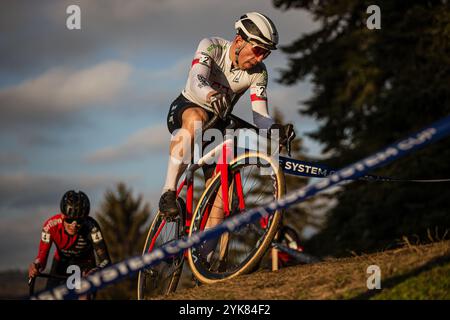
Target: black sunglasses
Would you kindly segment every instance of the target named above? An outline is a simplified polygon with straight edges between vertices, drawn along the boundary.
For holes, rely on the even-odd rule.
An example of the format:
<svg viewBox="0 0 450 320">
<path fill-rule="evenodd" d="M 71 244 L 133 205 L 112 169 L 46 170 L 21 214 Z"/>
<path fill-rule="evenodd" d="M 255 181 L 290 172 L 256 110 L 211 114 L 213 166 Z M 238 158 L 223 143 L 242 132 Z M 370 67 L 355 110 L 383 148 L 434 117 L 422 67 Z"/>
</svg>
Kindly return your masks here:
<svg viewBox="0 0 450 320">
<path fill-rule="evenodd" d="M 64 220 L 66 223 L 71 224 L 75 221 L 78 225 L 82 225 L 80 224 L 84 223 L 85 219 L 83 218 L 64 218 Z"/>
</svg>

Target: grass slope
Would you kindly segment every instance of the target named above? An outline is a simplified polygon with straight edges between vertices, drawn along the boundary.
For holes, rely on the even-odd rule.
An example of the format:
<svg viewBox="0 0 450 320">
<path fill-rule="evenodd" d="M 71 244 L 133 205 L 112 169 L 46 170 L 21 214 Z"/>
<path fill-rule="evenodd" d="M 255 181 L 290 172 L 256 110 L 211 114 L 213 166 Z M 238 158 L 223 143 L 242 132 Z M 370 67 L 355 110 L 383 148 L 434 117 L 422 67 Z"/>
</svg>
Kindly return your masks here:
<svg viewBox="0 0 450 320">
<path fill-rule="evenodd" d="M 263 271 L 233 279 L 212 285 L 204 285 L 191 289 L 184 289 L 162 298 L 169 299 L 237 299 L 241 300 L 252 299 L 450 299 L 450 241 L 443 241 L 427 245 L 414 246 L 409 244 L 399 249 L 341 259 L 330 259 L 317 264 L 296 266 L 279 270 L 275 272 Z M 371 265 L 376 265 L 380 267 L 381 273 L 381 289 L 367 290 L 367 283 L 368 275 L 367 268 Z"/>
</svg>

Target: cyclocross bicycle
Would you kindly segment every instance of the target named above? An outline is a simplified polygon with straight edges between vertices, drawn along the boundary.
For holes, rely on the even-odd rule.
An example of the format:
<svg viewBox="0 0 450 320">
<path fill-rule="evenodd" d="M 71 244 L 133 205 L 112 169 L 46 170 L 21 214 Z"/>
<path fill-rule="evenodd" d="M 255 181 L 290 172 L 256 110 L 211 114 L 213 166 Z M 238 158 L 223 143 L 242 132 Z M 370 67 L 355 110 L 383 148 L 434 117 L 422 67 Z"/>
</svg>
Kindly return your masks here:
<svg viewBox="0 0 450 320">
<path fill-rule="evenodd" d="M 224 219 L 269 202 L 280 199 L 285 193 L 285 182 L 284 175 L 277 161 L 265 153 L 247 150 L 239 156 L 232 158 L 233 138 L 225 137 L 225 141 L 187 168 L 185 175 L 177 190 L 177 203 L 182 214 L 175 218 L 169 219 L 158 211 L 149 229 L 143 252 L 145 254 L 167 243 L 178 240 L 183 236 L 200 232 L 206 228 L 210 214 L 217 210 L 223 210 Z M 138 275 L 137 295 L 139 300 L 167 294 L 175 291 L 182 271 L 183 263 L 187 259 L 193 275 L 202 283 L 211 283 L 235 277 L 252 271 L 257 268 L 260 260 L 269 247 L 278 230 L 282 213 L 280 209 L 257 222 L 244 225 L 232 232 L 224 233 L 218 238 L 188 249 L 182 254 L 170 257 L 155 265 L 140 271 Z M 194 211 L 194 172 L 217 157 L 219 153 L 222 161 L 216 161 L 215 174 L 201 195 Z M 229 115 L 227 119 L 229 123 L 227 129 L 248 128 L 257 130 L 257 128 L 233 115 Z M 217 119 L 217 115 L 203 129 L 207 130 Z M 213 249 L 207 257 L 204 253 L 205 247 Z M 181 195 L 183 188 L 186 188 L 185 201 Z M 291 141 L 288 141 L 287 146 L 289 151 Z"/>
</svg>

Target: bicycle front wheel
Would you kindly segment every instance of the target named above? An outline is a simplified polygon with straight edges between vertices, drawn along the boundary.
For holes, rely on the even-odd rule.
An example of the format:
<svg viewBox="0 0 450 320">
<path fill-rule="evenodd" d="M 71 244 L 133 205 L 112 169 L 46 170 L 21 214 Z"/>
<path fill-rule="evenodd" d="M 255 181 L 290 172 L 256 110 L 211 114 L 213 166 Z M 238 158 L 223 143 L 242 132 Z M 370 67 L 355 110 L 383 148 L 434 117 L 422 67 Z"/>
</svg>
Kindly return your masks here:
<svg viewBox="0 0 450 320">
<path fill-rule="evenodd" d="M 226 232 L 217 239 L 210 240 L 198 246 L 190 248 L 188 252 L 188 259 L 190 267 L 195 277 L 203 283 L 212 283 L 230 278 L 253 271 L 268 248 L 277 231 L 280 221 L 282 212 L 279 210 L 262 219 L 242 226 L 232 232 Z M 245 201 L 245 210 L 250 209 L 281 198 L 285 192 L 285 184 L 283 172 L 275 160 L 263 154 L 255 152 L 251 152 L 242 155 L 233 160 L 229 165 L 229 193 L 230 217 L 240 213 L 238 194 L 242 191 Z M 208 226 L 208 219 L 217 214 L 218 206 L 221 202 L 221 174 L 217 173 L 205 190 L 199 201 L 191 222 L 190 235 L 203 230 Z M 243 188 L 237 191 L 239 183 Z M 237 182 L 238 178 L 239 173 L 241 183 Z"/>
<path fill-rule="evenodd" d="M 168 294 L 175 291 L 181 274 L 184 260 L 183 254 L 170 257 L 153 266 L 141 270 L 138 275 L 137 296 L 139 300 L 147 299 Z M 184 225 L 182 215 L 172 220 L 168 220 L 159 211 L 153 221 L 148 233 L 143 252 L 143 255 L 167 243 L 178 240 L 183 235 L 184 229 Z"/>
</svg>

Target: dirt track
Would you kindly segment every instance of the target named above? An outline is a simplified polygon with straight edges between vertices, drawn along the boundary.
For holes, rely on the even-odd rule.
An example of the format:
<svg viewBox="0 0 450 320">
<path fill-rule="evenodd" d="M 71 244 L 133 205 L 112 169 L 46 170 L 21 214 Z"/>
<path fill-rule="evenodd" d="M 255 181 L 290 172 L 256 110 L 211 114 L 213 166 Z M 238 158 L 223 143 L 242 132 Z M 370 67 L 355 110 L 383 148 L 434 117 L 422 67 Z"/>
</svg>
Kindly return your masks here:
<svg viewBox="0 0 450 320">
<path fill-rule="evenodd" d="M 450 263 L 450 240 L 427 245 L 417 246 L 408 245 L 400 249 L 342 259 L 331 259 L 317 264 L 296 266 L 283 269 L 275 272 L 267 271 L 261 271 L 212 285 L 204 285 L 190 289 L 184 289 L 162 298 L 167 299 L 223 299 L 228 300 L 237 299 L 241 300 L 254 299 L 347 299 L 351 298 L 364 299 L 370 298 L 375 294 L 388 290 L 403 282 L 413 278 L 428 270 Z M 369 276 L 366 272 L 369 265 L 378 265 L 381 270 L 381 282 L 382 290 L 368 290 L 366 283 Z M 446 294 L 437 293 L 438 297 L 432 296 L 428 298 L 450 299 L 450 287 Z M 443 282 L 448 283 L 447 277 Z"/>
</svg>

